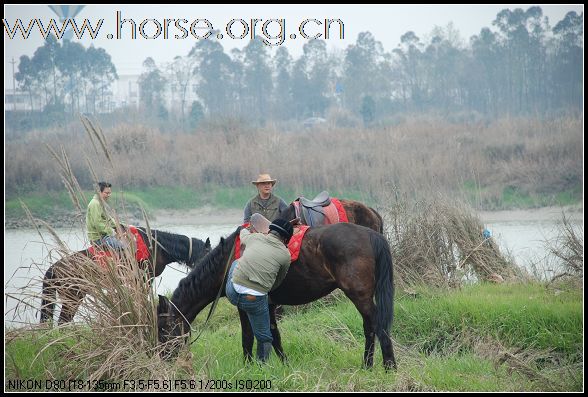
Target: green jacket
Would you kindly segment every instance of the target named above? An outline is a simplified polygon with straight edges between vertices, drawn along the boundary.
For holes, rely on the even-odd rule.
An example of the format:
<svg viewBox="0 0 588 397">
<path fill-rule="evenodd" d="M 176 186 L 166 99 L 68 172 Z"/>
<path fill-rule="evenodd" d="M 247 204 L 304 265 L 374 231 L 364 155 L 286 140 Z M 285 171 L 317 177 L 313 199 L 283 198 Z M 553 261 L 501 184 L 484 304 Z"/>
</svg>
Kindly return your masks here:
<svg viewBox="0 0 588 397">
<path fill-rule="evenodd" d="M 262 215 L 271 222 L 272 221 L 279 217 L 281 211 L 283 211 L 289 206 L 278 196 L 277 196 L 272 193 L 267 200 L 263 200 L 258 194 L 247 203 L 244 210 L 244 223 L 249 223 L 252 214 L 257 213 Z"/>
<path fill-rule="evenodd" d="M 241 244 L 246 246 L 242 255 L 238 260 L 238 264 L 233 273 L 232 281 L 237 284 L 247 287 L 259 292 L 266 293 L 276 288 L 282 282 L 286 275 L 290 265 L 290 253 L 286 246 L 275 236 L 270 234 L 256 233 L 249 233 L 247 229 L 241 230 Z"/>
<path fill-rule="evenodd" d="M 108 215 L 97 194 L 95 194 L 88 206 L 86 216 L 86 223 L 89 241 L 94 241 L 107 236 L 112 236 L 114 233 L 114 228 L 116 227 L 116 223 L 114 219 Z"/>
</svg>

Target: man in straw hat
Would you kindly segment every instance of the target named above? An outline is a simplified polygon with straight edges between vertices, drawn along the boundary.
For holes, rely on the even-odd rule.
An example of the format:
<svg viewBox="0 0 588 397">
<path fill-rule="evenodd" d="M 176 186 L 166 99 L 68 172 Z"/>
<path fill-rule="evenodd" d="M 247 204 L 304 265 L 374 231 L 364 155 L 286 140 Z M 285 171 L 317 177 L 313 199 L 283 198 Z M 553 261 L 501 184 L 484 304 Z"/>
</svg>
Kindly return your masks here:
<svg viewBox="0 0 588 397">
<path fill-rule="evenodd" d="M 256 180 L 251 182 L 253 184 L 257 187 L 258 194 L 247 203 L 244 209 L 244 223 L 249 223 L 252 214 L 259 213 L 269 220 L 270 222 L 279 217 L 280 212 L 286 209 L 288 205 L 278 196 L 272 193 L 273 188 L 277 181 L 276 179 L 272 179 L 269 174 L 260 174 Z"/>
</svg>

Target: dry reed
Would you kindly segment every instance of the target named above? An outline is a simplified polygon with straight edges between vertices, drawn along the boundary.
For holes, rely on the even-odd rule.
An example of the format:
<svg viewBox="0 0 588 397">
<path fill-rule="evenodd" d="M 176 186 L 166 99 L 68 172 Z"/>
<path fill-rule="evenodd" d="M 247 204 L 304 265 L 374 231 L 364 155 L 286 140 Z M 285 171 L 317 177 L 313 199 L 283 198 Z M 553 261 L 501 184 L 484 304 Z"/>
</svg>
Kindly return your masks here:
<svg viewBox="0 0 588 397">
<path fill-rule="evenodd" d="M 385 220 L 386 234 L 391 244 L 394 260 L 395 284 L 401 287 L 421 283 L 438 287 L 457 286 L 466 281 L 479 280 L 495 281 L 510 280 L 525 276 L 525 272 L 502 254 L 493 239 L 483 237 L 483 224 L 472 212 L 470 207 L 442 197 L 416 202 L 410 206 L 407 201 L 396 196 L 382 212 Z"/>
</svg>

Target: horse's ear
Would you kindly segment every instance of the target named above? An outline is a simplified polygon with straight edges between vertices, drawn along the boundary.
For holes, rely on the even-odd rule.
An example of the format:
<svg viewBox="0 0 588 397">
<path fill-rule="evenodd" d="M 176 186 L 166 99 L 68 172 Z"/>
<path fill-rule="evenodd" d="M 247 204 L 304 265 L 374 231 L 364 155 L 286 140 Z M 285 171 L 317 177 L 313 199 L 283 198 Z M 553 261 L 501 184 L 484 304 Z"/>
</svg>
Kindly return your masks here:
<svg viewBox="0 0 588 397">
<path fill-rule="evenodd" d="M 207 238 L 205 242 L 205 248 L 209 248 L 211 247 L 210 238 Z"/>
<path fill-rule="evenodd" d="M 165 313 L 169 311 L 170 303 L 167 297 L 160 295 L 158 295 L 159 299 L 157 311 L 159 312 L 157 313 Z"/>
</svg>

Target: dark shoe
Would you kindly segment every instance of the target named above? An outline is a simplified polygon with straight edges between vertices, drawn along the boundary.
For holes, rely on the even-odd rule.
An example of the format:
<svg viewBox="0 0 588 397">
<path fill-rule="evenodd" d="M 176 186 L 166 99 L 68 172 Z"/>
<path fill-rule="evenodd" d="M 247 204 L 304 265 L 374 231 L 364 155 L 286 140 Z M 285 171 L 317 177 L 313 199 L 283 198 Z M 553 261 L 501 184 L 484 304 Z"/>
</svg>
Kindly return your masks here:
<svg viewBox="0 0 588 397">
<path fill-rule="evenodd" d="M 266 362 L 268 360 L 271 353 L 272 347 L 272 343 L 270 342 L 264 342 L 262 343 L 258 343 L 257 346 L 257 359 L 262 362 Z"/>
</svg>

